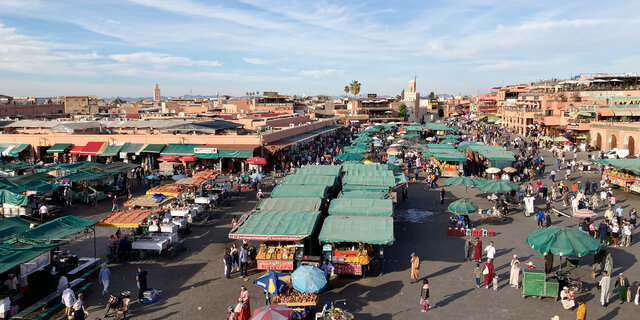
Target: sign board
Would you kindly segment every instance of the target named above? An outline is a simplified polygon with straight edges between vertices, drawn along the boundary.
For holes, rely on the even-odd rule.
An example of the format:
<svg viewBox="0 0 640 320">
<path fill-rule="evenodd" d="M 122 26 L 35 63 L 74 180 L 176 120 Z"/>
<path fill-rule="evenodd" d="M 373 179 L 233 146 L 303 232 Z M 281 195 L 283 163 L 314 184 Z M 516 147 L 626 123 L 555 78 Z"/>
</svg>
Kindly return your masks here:
<svg viewBox="0 0 640 320">
<path fill-rule="evenodd" d="M 367 94 L 367 98 L 377 98 L 377 94 Z"/>
<path fill-rule="evenodd" d="M 362 275 L 362 265 L 356 264 L 334 264 L 334 271 L 336 274 L 353 275 Z"/>
<path fill-rule="evenodd" d="M 199 154 L 197 153 L 204 154 L 214 154 L 218 153 L 217 150 L 217 148 L 213 148 L 203 147 L 205 148 L 200 147 L 196 147 L 195 149 L 194 147 L 194 153 Z"/>
<path fill-rule="evenodd" d="M 36 195 L 37 193 L 37 191 L 33 190 L 27 190 L 25 193 L 25 195 L 29 196 Z"/>
<path fill-rule="evenodd" d="M 127 153 L 125 152 L 119 152 L 119 158 L 124 159 L 128 158 L 127 157 Z"/>
<path fill-rule="evenodd" d="M 294 260 L 257 260 L 257 269 L 262 270 L 290 270 L 290 271 L 294 270 Z"/>
<path fill-rule="evenodd" d="M 323 251 L 333 251 L 333 248 L 331 244 L 328 244 L 323 246 Z"/>
<path fill-rule="evenodd" d="M 20 264 L 21 277 L 24 277 L 43 268 L 47 266 L 51 263 L 51 259 L 50 252 L 46 252 L 35 258 L 25 263 Z"/>
</svg>

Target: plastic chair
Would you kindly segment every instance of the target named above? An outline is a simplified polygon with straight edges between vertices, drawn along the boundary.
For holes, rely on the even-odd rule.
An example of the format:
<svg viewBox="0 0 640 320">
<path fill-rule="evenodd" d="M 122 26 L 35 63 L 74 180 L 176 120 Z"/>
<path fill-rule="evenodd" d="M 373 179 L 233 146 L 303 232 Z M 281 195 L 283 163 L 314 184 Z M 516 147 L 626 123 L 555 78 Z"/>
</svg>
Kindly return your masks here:
<svg viewBox="0 0 640 320">
<path fill-rule="evenodd" d="M 472 232 L 471 229 L 466 229 L 466 236 L 472 236 Z"/>
<path fill-rule="evenodd" d="M 486 229 L 482 229 L 482 235 L 483 237 L 487 237 L 488 233 Z"/>
<path fill-rule="evenodd" d="M 328 306 L 327 304 L 324 304 L 323 308 L 321 312 L 317 312 L 315 316 L 315 320 L 323 320 L 327 310 Z"/>
</svg>

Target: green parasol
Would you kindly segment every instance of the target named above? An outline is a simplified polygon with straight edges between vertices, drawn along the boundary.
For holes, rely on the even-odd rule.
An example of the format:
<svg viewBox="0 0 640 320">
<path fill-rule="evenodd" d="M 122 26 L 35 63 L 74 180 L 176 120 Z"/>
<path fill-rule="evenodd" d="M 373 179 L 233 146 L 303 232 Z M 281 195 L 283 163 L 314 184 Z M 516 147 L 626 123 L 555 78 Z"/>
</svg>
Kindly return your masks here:
<svg viewBox="0 0 640 320">
<path fill-rule="evenodd" d="M 345 161 L 350 161 L 354 160 L 359 161 L 364 159 L 364 157 L 360 155 L 351 153 L 343 153 L 345 154 L 341 154 L 335 157 L 336 160 Z"/>
<path fill-rule="evenodd" d="M 400 171 L 403 169 L 401 168 L 397 165 L 392 163 L 388 163 L 386 164 L 388 168 L 388 169 L 396 171 Z"/>
<path fill-rule="evenodd" d="M 526 241 L 531 248 L 539 251 L 544 254 L 551 252 L 551 254 L 562 256 L 576 256 L 581 257 L 594 254 L 601 250 L 601 246 L 599 242 L 588 234 L 579 230 L 570 228 L 562 229 L 555 226 L 552 226 L 547 228 L 539 229 L 527 236 Z"/>
<path fill-rule="evenodd" d="M 477 212 L 478 208 L 475 204 L 465 199 L 460 199 L 448 205 L 448 210 L 454 213 L 459 214 L 466 214 L 473 213 Z"/>
<path fill-rule="evenodd" d="M 463 176 L 459 177 L 446 178 L 445 182 L 446 185 L 461 186 L 477 186 L 485 183 L 489 181 L 485 179 L 478 177 L 472 177 Z"/>
<path fill-rule="evenodd" d="M 515 183 L 500 179 L 496 179 L 494 180 L 490 180 L 485 183 L 481 184 L 477 186 L 480 190 L 486 193 L 501 193 L 513 191 L 518 189 L 520 187 Z"/>
</svg>

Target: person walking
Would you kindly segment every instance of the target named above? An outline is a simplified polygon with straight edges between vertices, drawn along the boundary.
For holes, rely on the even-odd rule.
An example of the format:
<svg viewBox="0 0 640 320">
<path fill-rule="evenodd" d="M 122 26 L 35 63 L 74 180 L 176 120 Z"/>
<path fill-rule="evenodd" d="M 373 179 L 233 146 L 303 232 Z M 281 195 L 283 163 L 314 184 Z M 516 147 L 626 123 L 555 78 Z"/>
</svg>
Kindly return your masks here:
<svg viewBox="0 0 640 320">
<path fill-rule="evenodd" d="M 476 287 L 479 288 L 481 287 L 482 282 L 481 277 L 482 279 L 482 271 L 478 262 L 476 262 L 476 265 L 474 269 L 473 273 L 476 283 Z"/>
<path fill-rule="evenodd" d="M 484 276 L 484 280 L 485 288 L 488 289 L 492 282 L 494 273 L 494 266 L 491 259 L 488 259 L 486 263 L 484 264 L 482 273 Z"/>
<path fill-rule="evenodd" d="M 225 248 L 224 251 L 223 259 L 224 269 L 225 278 L 228 279 L 230 279 L 230 273 L 232 269 L 232 258 L 231 256 L 228 248 Z"/>
<path fill-rule="evenodd" d="M 598 227 L 598 231 L 600 243 L 603 245 L 607 244 L 608 240 L 608 227 L 605 221 L 601 221 Z"/>
<path fill-rule="evenodd" d="M 613 263 L 613 259 L 611 253 L 607 252 L 606 253 L 604 259 L 604 269 L 610 276 L 612 273 Z"/>
<path fill-rule="evenodd" d="M 76 301 L 76 297 L 74 292 L 71 288 L 71 284 L 66 284 L 66 288 L 63 292 L 61 297 L 62 303 L 65 307 L 65 314 L 68 319 L 71 319 L 73 312 L 73 306 Z"/>
<path fill-rule="evenodd" d="M 102 295 L 107 294 L 109 293 L 108 289 L 111 275 L 111 272 L 106 263 L 103 263 L 100 270 L 99 275 L 99 279 L 103 287 Z"/>
<path fill-rule="evenodd" d="M 625 301 L 629 301 L 630 295 L 629 290 L 630 292 L 630 285 L 629 281 L 626 277 L 625 278 L 623 273 L 620 273 L 618 278 L 616 279 L 615 286 L 618 290 L 618 294 L 620 302 L 622 305 Z"/>
<path fill-rule="evenodd" d="M 476 237 L 475 241 L 474 250 L 474 259 L 477 263 L 478 262 L 482 261 L 482 241 L 478 238 L 480 237 Z"/>
<path fill-rule="evenodd" d="M 113 213 L 118 211 L 117 195 L 113 194 L 113 199 L 111 212 Z"/>
<path fill-rule="evenodd" d="M 544 223 L 545 215 L 543 211 L 541 210 L 540 209 L 536 215 L 537 221 L 537 228 L 540 229 L 544 227 Z"/>
<path fill-rule="evenodd" d="M 465 239 L 464 248 L 464 262 L 471 261 L 472 259 L 470 255 L 471 255 L 471 248 L 472 246 L 471 239 Z"/>
<path fill-rule="evenodd" d="M 489 259 L 493 260 L 495 257 L 496 249 L 495 249 L 493 241 L 491 241 L 487 247 L 483 250 L 486 252 L 487 259 Z"/>
<path fill-rule="evenodd" d="M 444 204 L 445 194 L 445 190 L 443 187 L 440 192 L 440 204 Z"/>
<path fill-rule="evenodd" d="M 410 263 L 411 265 L 411 271 L 410 275 L 411 279 L 411 283 L 413 283 L 417 282 L 419 277 L 420 261 L 419 257 L 414 253 L 411 253 Z"/>
<path fill-rule="evenodd" d="M 229 306 L 227 310 L 228 310 L 228 313 L 227 320 L 237 320 L 238 318 L 238 317 L 232 306 Z"/>
<path fill-rule="evenodd" d="M 420 312 L 426 312 L 427 310 L 432 308 L 430 304 L 429 303 L 429 295 L 430 297 L 429 288 L 429 283 L 428 279 L 423 279 L 423 284 L 421 288 L 420 299 L 420 303 L 423 307 L 422 311 Z"/>
<path fill-rule="evenodd" d="M 251 316 L 247 307 L 246 304 L 243 303 L 242 299 L 237 299 L 237 304 L 234 311 L 237 315 L 237 319 L 240 320 L 249 320 Z"/>
<path fill-rule="evenodd" d="M 147 280 L 148 273 L 139 266 L 137 269 L 136 278 L 137 285 L 138 289 L 138 302 L 142 302 L 144 298 L 144 292 L 148 289 Z"/>
<path fill-rule="evenodd" d="M 518 288 L 519 286 L 520 270 L 521 272 L 520 262 L 516 254 L 514 254 L 512 259 L 510 263 L 511 268 L 510 271 L 510 276 L 509 283 L 511 287 Z"/>
<path fill-rule="evenodd" d="M 79 293 L 77 297 L 77 299 L 73 306 L 74 311 L 73 312 L 73 320 L 85 320 L 86 318 L 89 314 L 86 310 L 84 300 L 84 295 L 83 293 Z"/>
<path fill-rule="evenodd" d="M 598 285 L 601 291 L 600 294 L 600 302 L 602 306 L 604 306 L 608 305 L 610 296 L 610 287 L 611 279 L 609 274 L 605 271 L 603 271 L 603 275 L 601 279 L 600 280 Z"/>
<path fill-rule="evenodd" d="M 587 311 L 586 306 L 582 300 L 578 300 L 578 307 L 576 313 L 576 319 L 579 320 L 586 320 Z"/>
<path fill-rule="evenodd" d="M 246 244 L 243 244 L 239 253 L 240 265 L 240 274 L 242 278 L 246 281 L 245 277 L 247 277 L 248 261 L 248 253 Z"/>
<path fill-rule="evenodd" d="M 552 182 L 554 183 L 555 182 L 555 178 L 556 174 L 555 170 L 552 170 L 550 173 L 550 177 Z"/>
<path fill-rule="evenodd" d="M 240 296 L 239 297 L 242 301 L 247 307 L 248 313 L 251 314 L 250 299 L 250 294 L 246 287 L 243 285 L 241 288 Z"/>
<path fill-rule="evenodd" d="M 551 211 L 547 211 L 545 215 L 545 227 L 549 227 L 552 226 L 551 213 Z"/>
</svg>

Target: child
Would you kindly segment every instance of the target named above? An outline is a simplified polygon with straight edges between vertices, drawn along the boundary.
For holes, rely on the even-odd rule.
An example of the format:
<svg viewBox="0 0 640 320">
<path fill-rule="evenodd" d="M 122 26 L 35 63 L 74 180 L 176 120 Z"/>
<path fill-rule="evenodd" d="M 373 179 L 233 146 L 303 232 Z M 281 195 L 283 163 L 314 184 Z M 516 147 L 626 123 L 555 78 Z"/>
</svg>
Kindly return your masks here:
<svg viewBox="0 0 640 320">
<path fill-rule="evenodd" d="M 492 280 L 492 284 L 494 291 L 497 291 L 498 289 L 498 277 L 496 273 L 494 273 L 493 276 Z"/>
<path fill-rule="evenodd" d="M 431 309 L 431 305 L 429 305 L 429 283 L 427 279 L 423 279 L 423 284 L 421 288 L 421 295 L 420 302 L 423 306 L 423 310 L 420 312 L 425 312 L 429 309 Z"/>
<path fill-rule="evenodd" d="M 479 263 L 477 262 L 473 273 L 476 281 L 476 287 L 479 288 L 481 287 L 481 283 L 482 273 Z"/>
</svg>

